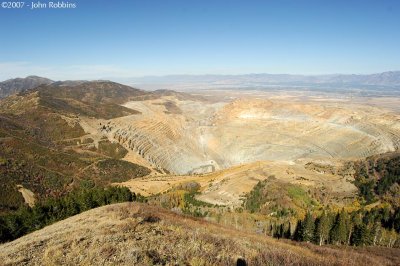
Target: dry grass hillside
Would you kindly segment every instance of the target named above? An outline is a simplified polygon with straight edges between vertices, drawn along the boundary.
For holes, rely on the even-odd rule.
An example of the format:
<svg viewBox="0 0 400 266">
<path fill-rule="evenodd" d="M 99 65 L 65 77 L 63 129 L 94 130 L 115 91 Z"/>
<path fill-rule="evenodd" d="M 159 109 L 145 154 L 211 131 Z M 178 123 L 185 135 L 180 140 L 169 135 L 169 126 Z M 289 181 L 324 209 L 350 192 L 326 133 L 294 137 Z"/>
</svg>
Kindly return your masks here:
<svg viewBox="0 0 400 266">
<path fill-rule="evenodd" d="M 9 243 L 0 246 L 0 264 L 5 265 L 161 265 L 235 265 L 239 259 L 244 259 L 250 265 L 400 265 L 400 254 L 397 249 L 379 248 L 341 248 L 334 246 L 318 247 L 310 244 L 301 244 L 288 241 L 277 240 L 261 235 L 239 231 L 202 220 L 176 214 L 166 210 L 144 204 L 134 203 L 123 203 L 98 208 L 75 216 L 54 224 Z"/>
</svg>

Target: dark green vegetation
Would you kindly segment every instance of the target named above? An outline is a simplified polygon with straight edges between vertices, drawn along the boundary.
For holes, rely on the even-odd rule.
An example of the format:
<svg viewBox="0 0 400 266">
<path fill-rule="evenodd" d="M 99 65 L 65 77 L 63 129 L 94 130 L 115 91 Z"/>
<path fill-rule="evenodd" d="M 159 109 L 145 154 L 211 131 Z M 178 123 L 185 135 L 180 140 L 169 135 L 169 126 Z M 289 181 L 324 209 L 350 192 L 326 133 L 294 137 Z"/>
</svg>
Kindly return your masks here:
<svg viewBox="0 0 400 266">
<path fill-rule="evenodd" d="M 399 247 L 398 236 L 400 232 L 400 208 L 393 211 L 388 208 L 375 208 L 368 211 L 364 209 L 351 212 L 343 210 L 338 213 L 327 210 L 325 210 L 319 215 L 308 212 L 303 220 L 301 220 L 296 223 L 285 223 L 272 225 L 268 233 L 277 238 L 287 238 L 299 241 L 311 242 L 320 245 L 330 244 L 339 245 L 369 246 L 374 245 L 393 247 Z"/>
<path fill-rule="evenodd" d="M 0 213 L 14 211 L 25 204 L 21 194 L 17 189 L 18 184 L 32 191 L 38 200 L 50 197 L 59 197 L 74 189 L 83 185 L 87 187 L 101 187 L 111 183 L 125 181 L 135 177 L 147 175 L 150 171 L 146 168 L 135 164 L 119 160 L 125 156 L 127 152 L 122 146 L 104 139 L 100 140 L 96 146 L 86 134 L 78 122 L 81 115 L 86 115 L 104 118 L 108 118 L 137 113 L 137 112 L 119 105 L 119 103 L 149 93 L 111 82 L 85 82 L 69 86 L 62 84 L 43 85 L 35 89 L 0 100 Z"/>
<path fill-rule="evenodd" d="M 38 203 L 32 208 L 23 206 L 13 213 L 0 216 L 0 242 L 4 242 L 13 240 L 26 234 L 44 227 L 57 221 L 59 221 L 87 210 L 101 206 L 121 202 L 134 201 L 138 199 L 136 195 L 130 192 L 128 188 L 114 187 L 107 187 L 109 188 L 82 189 L 72 192 L 62 197 L 56 198 L 49 198 Z"/>
<path fill-rule="evenodd" d="M 364 162 L 359 162 L 356 166 L 355 185 L 358 187 L 360 196 L 369 204 L 378 200 L 389 202 L 393 207 L 400 207 L 400 153 L 390 153 L 379 156 L 374 156 L 369 158 Z"/>
</svg>

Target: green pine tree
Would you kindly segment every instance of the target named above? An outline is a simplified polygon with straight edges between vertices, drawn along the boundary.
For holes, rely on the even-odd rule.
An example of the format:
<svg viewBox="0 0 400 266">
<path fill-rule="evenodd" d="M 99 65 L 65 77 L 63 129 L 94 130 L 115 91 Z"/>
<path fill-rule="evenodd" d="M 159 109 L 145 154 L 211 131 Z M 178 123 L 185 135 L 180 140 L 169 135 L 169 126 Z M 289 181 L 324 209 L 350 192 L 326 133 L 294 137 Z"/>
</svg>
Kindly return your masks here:
<svg viewBox="0 0 400 266">
<path fill-rule="evenodd" d="M 352 244 L 358 246 L 364 246 L 371 245 L 372 243 L 372 239 L 371 232 L 367 225 L 363 224 L 361 224 L 356 226 L 355 225 L 354 232 L 352 238 Z"/>
<path fill-rule="evenodd" d="M 329 240 L 329 236 L 332 226 L 332 222 L 330 217 L 324 210 L 323 214 L 319 218 L 316 223 L 316 230 L 315 235 L 316 239 L 316 243 L 320 245 L 320 246 L 328 242 Z"/>
<path fill-rule="evenodd" d="M 336 217 L 335 222 L 331 231 L 330 238 L 331 236 L 331 242 L 334 244 L 348 244 L 348 240 L 349 228 L 350 221 L 348 213 L 343 209 L 342 210 Z"/>
<path fill-rule="evenodd" d="M 310 212 L 308 212 L 302 224 L 300 235 L 302 241 L 309 242 L 313 240 L 314 238 L 315 221 Z"/>
</svg>

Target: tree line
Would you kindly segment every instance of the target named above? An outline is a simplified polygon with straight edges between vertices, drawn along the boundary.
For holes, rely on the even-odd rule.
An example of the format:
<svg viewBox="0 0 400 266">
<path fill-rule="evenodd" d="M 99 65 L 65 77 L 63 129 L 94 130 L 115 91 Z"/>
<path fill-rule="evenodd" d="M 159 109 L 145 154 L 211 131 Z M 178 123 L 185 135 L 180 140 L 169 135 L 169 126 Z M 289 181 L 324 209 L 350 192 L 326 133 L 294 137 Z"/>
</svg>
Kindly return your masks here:
<svg viewBox="0 0 400 266">
<path fill-rule="evenodd" d="M 131 201 L 135 201 L 141 199 L 140 195 L 136 195 L 127 188 L 123 187 L 109 187 L 107 188 L 102 188 L 80 189 L 70 193 L 65 196 L 57 198 L 50 198 L 37 203 L 32 207 L 24 206 L 18 209 L 16 212 L 0 216 L 0 242 L 11 241 L 33 231 L 40 229 L 48 225 L 90 209 L 109 204 Z"/>
<path fill-rule="evenodd" d="M 287 238 L 299 241 L 311 242 L 320 245 L 330 244 L 339 245 L 368 246 L 375 245 L 391 247 L 400 246 L 400 240 L 399 236 L 400 230 L 400 208 L 394 211 L 387 208 L 375 208 L 369 211 L 361 210 L 352 212 L 348 212 L 343 209 L 338 213 L 332 212 L 325 210 L 320 215 L 314 216 L 310 211 L 306 214 L 305 218 L 294 223 L 284 223 L 271 225 L 268 233 L 277 238 Z"/>
</svg>

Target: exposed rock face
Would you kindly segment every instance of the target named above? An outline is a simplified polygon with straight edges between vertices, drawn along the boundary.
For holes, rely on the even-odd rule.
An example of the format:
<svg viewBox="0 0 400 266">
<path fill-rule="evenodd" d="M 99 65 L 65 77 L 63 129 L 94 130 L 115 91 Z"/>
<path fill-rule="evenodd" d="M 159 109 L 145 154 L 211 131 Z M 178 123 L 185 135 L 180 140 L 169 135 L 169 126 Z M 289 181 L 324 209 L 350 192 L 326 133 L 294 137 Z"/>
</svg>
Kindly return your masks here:
<svg viewBox="0 0 400 266">
<path fill-rule="evenodd" d="M 1 82 L 0 83 L 0 98 L 6 97 L 13 94 L 17 93 L 21 91 L 28 90 L 32 89 L 40 85 L 44 85 L 51 84 L 53 81 L 49 79 L 36 76 L 29 76 L 25 78 L 19 78 L 11 79 Z"/>
<path fill-rule="evenodd" d="M 148 118 L 144 120 L 138 119 L 134 115 L 129 117 L 121 118 L 116 121 L 111 122 L 104 130 L 125 147 L 134 151 L 158 168 L 168 170 L 168 172 L 178 173 L 180 174 L 193 172 L 194 171 L 198 173 L 210 171 L 210 163 L 206 161 L 205 156 L 200 149 L 197 140 L 176 121 L 161 121 L 156 119 Z"/>
<path fill-rule="evenodd" d="M 354 159 L 400 149 L 400 116 L 377 108 L 321 103 L 312 103 L 274 102 L 266 100 L 239 100 L 229 103 L 208 103 L 199 101 L 179 100 L 170 96 L 151 100 L 129 102 L 123 106 L 140 111 L 141 114 L 117 118 L 108 121 L 107 127 L 102 126 L 99 130 L 116 140 L 126 148 L 134 151 L 156 167 L 178 174 L 203 173 L 230 167 L 234 165 L 262 160 L 291 161 L 303 158 L 318 159 Z M 181 112 L 168 113 L 167 108 L 172 105 Z"/>
</svg>

